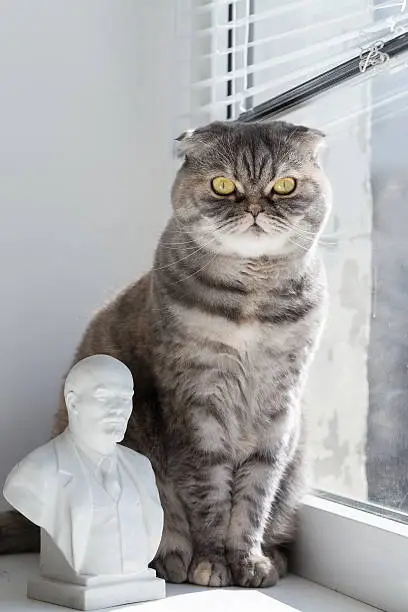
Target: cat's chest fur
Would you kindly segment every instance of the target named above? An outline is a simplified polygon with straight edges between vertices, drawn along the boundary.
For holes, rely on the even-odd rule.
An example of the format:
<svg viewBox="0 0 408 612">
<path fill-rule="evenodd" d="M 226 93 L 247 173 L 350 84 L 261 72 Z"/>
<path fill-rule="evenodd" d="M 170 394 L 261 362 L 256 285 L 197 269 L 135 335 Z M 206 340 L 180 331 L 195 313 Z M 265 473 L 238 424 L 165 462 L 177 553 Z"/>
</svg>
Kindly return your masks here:
<svg viewBox="0 0 408 612">
<path fill-rule="evenodd" d="M 180 377 L 180 383 L 193 387 L 196 393 L 210 393 L 212 388 L 223 392 L 223 405 L 239 411 L 242 407 L 242 415 L 254 415 L 263 409 L 262 403 L 268 402 L 268 398 L 278 393 L 279 384 L 292 372 L 299 373 L 307 357 L 307 352 L 316 330 L 316 313 L 309 314 L 299 320 L 282 323 L 265 322 L 253 317 L 239 322 L 195 308 L 178 305 L 173 308 L 173 313 L 178 321 L 181 340 L 174 351 L 177 356 L 177 363 L 184 363 L 184 375 Z"/>
<path fill-rule="evenodd" d="M 228 430 L 227 435 L 211 415 L 203 411 L 194 425 L 200 432 L 200 442 L 206 450 L 219 450 L 229 443 L 233 447 L 238 459 L 243 459 L 265 442 L 266 447 L 274 443 L 271 437 L 280 440 L 287 429 L 286 417 L 275 416 L 279 413 L 279 396 L 282 392 L 282 380 L 289 374 L 288 385 L 291 385 L 290 370 L 294 365 L 294 360 L 302 362 L 308 327 L 305 321 L 290 323 L 284 326 L 266 323 L 254 319 L 239 323 L 198 309 L 176 306 L 174 313 L 180 322 L 184 333 L 184 340 L 178 347 L 178 356 L 185 365 L 183 375 L 178 378 L 180 387 L 184 387 L 189 395 L 192 390 L 195 398 L 204 397 L 216 408 Z"/>
<path fill-rule="evenodd" d="M 263 322 L 254 317 L 249 317 L 245 320 L 235 321 L 222 316 L 206 312 L 198 308 L 186 308 L 178 305 L 173 311 L 177 314 L 184 330 L 189 337 L 197 341 L 221 344 L 234 350 L 238 356 L 249 358 L 267 346 L 285 351 L 294 339 L 295 329 L 300 329 L 303 325 L 279 325 Z M 193 345 L 195 350 L 197 345 Z"/>
</svg>

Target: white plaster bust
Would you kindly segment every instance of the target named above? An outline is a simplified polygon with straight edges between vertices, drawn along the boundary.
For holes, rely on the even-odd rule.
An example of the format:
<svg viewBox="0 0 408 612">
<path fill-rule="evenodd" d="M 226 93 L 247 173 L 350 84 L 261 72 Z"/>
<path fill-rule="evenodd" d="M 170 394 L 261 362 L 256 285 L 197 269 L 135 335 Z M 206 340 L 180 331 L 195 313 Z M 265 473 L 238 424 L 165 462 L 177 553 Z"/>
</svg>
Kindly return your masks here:
<svg viewBox="0 0 408 612">
<path fill-rule="evenodd" d="M 130 370 L 121 362 L 107 355 L 96 355 L 85 359 L 76 364 L 67 376 L 64 393 L 68 414 L 68 427 L 61 435 L 34 451 L 19 463 L 8 476 L 4 489 L 4 496 L 17 510 L 42 528 L 41 573 L 44 579 L 29 591 L 30 596 L 83 609 L 156 598 L 164 595 L 163 583 L 148 566 L 159 546 L 163 527 L 163 514 L 153 471 L 149 460 L 144 456 L 118 444 L 124 437 L 128 420 L 132 410 L 133 380 Z M 108 580 L 112 594 L 112 581 L 119 586 L 116 599 L 107 601 L 91 597 L 92 585 L 100 585 Z M 73 602 L 60 597 L 63 589 L 49 595 L 50 583 L 56 581 L 68 582 L 79 598 Z M 131 592 L 123 599 L 123 580 L 127 583 Z M 139 582 L 139 593 L 129 586 Z M 149 589 L 142 586 L 149 582 Z"/>
</svg>

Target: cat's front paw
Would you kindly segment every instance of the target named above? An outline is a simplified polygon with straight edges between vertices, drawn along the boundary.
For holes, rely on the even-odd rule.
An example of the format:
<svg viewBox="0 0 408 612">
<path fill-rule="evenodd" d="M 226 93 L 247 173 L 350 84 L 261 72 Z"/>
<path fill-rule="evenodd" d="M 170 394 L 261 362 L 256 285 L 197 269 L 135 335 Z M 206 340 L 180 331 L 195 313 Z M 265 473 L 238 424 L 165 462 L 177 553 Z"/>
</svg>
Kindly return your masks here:
<svg viewBox="0 0 408 612">
<path fill-rule="evenodd" d="M 188 579 L 190 583 L 202 586 L 223 587 L 232 585 L 232 578 L 230 570 L 224 558 L 218 557 L 202 557 L 198 556 L 193 558 L 188 573 Z"/>
<path fill-rule="evenodd" d="M 239 551 L 228 556 L 233 578 L 233 583 L 238 586 L 255 588 L 273 586 L 279 581 L 279 571 L 272 559 L 260 553 L 256 554 Z"/>
<path fill-rule="evenodd" d="M 190 562 L 190 554 L 178 551 L 173 551 L 163 555 L 159 555 L 150 565 L 155 569 L 159 577 L 164 579 L 168 582 L 175 583 L 182 583 L 187 581 L 187 575 Z"/>
</svg>

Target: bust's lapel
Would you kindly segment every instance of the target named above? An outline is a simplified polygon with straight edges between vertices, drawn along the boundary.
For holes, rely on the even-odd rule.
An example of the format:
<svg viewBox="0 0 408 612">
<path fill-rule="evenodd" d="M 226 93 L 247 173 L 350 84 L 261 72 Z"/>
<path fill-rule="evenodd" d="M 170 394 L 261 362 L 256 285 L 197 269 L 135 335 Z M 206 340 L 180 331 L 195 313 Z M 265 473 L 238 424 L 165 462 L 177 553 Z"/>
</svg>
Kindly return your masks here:
<svg viewBox="0 0 408 612">
<path fill-rule="evenodd" d="M 57 454 L 59 476 L 61 484 L 60 489 L 61 498 L 59 502 L 63 511 L 58 518 L 59 523 L 55 531 L 57 535 L 56 543 L 63 552 L 68 551 L 66 555 L 67 560 L 77 573 L 79 572 L 84 559 L 92 517 L 92 503 L 88 479 L 76 449 L 69 434 L 65 432 L 54 440 Z"/>
</svg>

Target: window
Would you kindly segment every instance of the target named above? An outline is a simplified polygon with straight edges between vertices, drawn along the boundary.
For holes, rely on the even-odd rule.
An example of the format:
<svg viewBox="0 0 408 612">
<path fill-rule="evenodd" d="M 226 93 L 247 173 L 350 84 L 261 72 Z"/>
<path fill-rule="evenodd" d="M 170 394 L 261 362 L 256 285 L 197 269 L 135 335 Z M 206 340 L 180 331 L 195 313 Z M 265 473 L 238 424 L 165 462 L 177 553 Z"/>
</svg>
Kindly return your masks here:
<svg viewBox="0 0 408 612">
<path fill-rule="evenodd" d="M 191 1 L 179 2 L 179 9 L 192 19 L 190 71 L 180 89 L 191 93 L 182 121 L 189 120 L 189 127 L 214 119 L 265 120 L 279 118 L 320 128 L 329 135 L 326 168 L 333 186 L 333 213 L 319 245 L 327 268 L 331 300 L 330 311 L 322 343 L 312 368 L 304 402 L 310 424 L 310 447 L 314 486 L 322 499 L 311 497 L 302 512 L 302 528 L 298 551 L 300 573 L 384 609 L 402 612 L 408 600 L 408 589 L 396 562 L 408 557 L 408 495 L 408 243 L 406 235 L 408 224 L 408 9 L 406 2 L 389 0 L 347 0 L 338 3 L 325 0 L 235 0 Z"/>
</svg>

